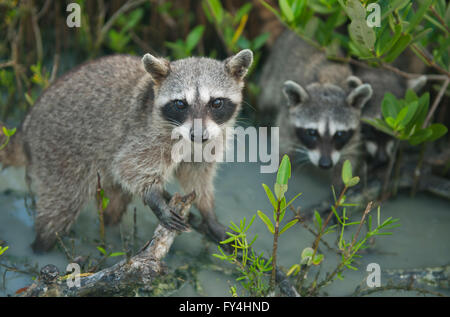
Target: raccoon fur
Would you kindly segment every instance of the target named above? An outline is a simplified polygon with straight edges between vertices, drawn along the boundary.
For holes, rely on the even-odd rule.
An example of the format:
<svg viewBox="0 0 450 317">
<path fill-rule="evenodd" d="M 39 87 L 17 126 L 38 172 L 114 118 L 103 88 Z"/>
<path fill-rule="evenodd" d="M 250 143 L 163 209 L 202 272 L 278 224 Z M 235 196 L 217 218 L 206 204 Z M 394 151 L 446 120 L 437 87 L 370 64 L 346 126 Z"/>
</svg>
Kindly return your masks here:
<svg viewBox="0 0 450 317">
<path fill-rule="evenodd" d="M 280 154 L 290 153 L 294 162 L 309 162 L 318 167 L 325 169 L 334 168 L 335 172 L 340 171 L 340 164 L 346 159 L 350 159 L 355 167 L 359 161 L 360 129 L 360 120 L 361 110 L 371 97 L 372 91 L 370 85 L 360 85 L 351 88 L 347 83 L 355 80 L 348 65 L 336 63 L 328 60 L 324 54 L 301 39 L 294 33 L 286 31 L 278 39 L 262 71 L 260 84 L 263 89 L 259 101 L 260 111 L 278 112 L 276 125 L 280 127 Z"/>
<path fill-rule="evenodd" d="M 214 210 L 214 188 L 213 183 L 216 167 L 215 162 L 174 162 L 171 153 L 175 140 L 172 136 L 173 130 L 178 128 L 187 133 L 180 133 L 186 142 L 198 142 L 205 145 L 221 137 L 225 128 L 233 124 L 241 106 L 243 79 L 254 58 L 251 50 L 244 50 L 223 61 L 200 57 L 193 57 L 170 62 L 165 59 L 146 54 L 142 59 L 132 56 L 118 55 L 102 58 L 84 64 L 61 77 L 42 94 L 25 119 L 20 135 L 22 151 L 27 155 L 27 176 L 37 197 L 35 226 L 36 236 L 33 246 L 35 251 L 48 251 L 55 243 L 56 233 L 63 233 L 68 231 L 86 202 L 95 197 L 98 173 L 101 177 L 102 185 L 111 202 L 105 210 L 105 221 L 111 223 L 119 221 L 133 195 L 139 196 L 153 211 L 163 226 L 178 231 L 184 231 L 188 228 L 184 220 L 170 209 L 166 200 L 165 184 L 175 175 L 185 193 L 196 191 L 195 205 L 200 212 L 204 221 L 213 234 L 222 237 L 224 228 L 217 222 Z M 199 130 L 192 123 L 194 119 L 201 120 L 203 128 Z"/>
<path fill-rule="evenodd" d="M 420 91 L 426 83 L 426 76 L 421 76 L 408 80 L 390 71 L 379 68 L 355 67 L 354 72 L 356 76 L 351 78 L 349 85 L 354 88 L 366 83 L 370 84 L 373 90 L 373 96 L 367 103 L 362 112 L 362 118 L 367 119 L 382 118 L 381 107 L 385 94 L 389 92 L 397 98 L 404 98 L 407 89 L 411 89 L 416 92 Z M 392 155 L 394 140 L 391 136 L 377 130 L 369 124 L 362 122 L 361 128 L 362 130 L 362 137 L 366 154 L 367 160 L 372 167 L 376 168 L 387 163 Z"/>
</svg>

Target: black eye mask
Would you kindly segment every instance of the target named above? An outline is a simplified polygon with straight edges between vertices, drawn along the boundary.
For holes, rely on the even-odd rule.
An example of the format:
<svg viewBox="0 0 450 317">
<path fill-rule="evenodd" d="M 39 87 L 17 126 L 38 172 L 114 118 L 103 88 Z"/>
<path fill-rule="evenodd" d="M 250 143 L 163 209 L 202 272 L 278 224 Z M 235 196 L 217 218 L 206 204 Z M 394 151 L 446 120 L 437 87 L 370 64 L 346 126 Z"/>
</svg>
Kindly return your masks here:
<svg viewBox="0 0 450 317">
<path fill-rule="evenodd" d="M 185 122 L 188 116 L 188 112 L 189 106 L 186 101 L 182 100 L 173 100 L 164 105 L 161 109 L 161 113 L 164 118 L 168 121 L 172 123 L 176 123 L 180 125 Z"/>
<path fill-rule="evenodd" d="M 334 134 L 333 139 L 334 144 L 336 149 L 339 150 L 341 150 L 347 143 L 350 140 L 354 133 L 354 130 L 350 129 L 352 130 L 342 131 L 338 131 Z"/>
<path fill-rule="evenodd" d="M 237 104 L 233 103 L 230 99 L 226 98 L 217 98 L 211 100 L 208 104 L 208 110 L 211 117 L 213 121 L 220 125 L 226 122 L 231 119 L 237 108 Z M 219 99 L 222 102 L 218 102 Z"/>
<path fill-rule="evenodd" d="M 295 132 L 297 136 L 300 140 L 308 149 L 312 149 L 317 147 L 317 144 L 320 139 L 320 135 L 319 135 L 317 130 L 313 129 L 296 128 Z"/>
</svg>

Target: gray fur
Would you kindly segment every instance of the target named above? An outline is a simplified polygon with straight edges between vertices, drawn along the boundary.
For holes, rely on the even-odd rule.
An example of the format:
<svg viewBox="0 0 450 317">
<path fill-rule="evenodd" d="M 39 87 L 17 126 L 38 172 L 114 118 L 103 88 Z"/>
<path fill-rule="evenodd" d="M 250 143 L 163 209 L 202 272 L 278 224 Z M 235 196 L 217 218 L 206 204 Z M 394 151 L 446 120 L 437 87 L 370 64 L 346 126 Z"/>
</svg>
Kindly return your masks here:
<svg viewBox="0 0 450 317">
<path fill-rule="evenodd" d="M 319 163 L 322 157 L 332 160 L 332 167 L 338 165 L 346 159 L 352 159 L 355 167 L 359 153 L 359 131 L 361 110 L 370 98 L 372 93 L 370 85 L 352 86 L 348 81 L 352 75 L 349 65 L 329 61 L 323 52 L 308 44 L 291 31 L 285 31 L 277 40 L 264 66 L 259 84 L 262 88 L 258 107 L 261 112 L 274 112 L 278 114 L 276 124 L 280 129 L 280 154 L 290 154 L 295 163 L 308 161 L 317 166 L 325 166 Z M 298 135 L 298 128 L 319 130 L 323 134 L 315 148 L 305 146 Z M 354 130 L 344 147 L 339 149 L 334 148 L 333 142 L 334 134 L 338 132 Z"/>
<path fill-rule="evenodd" d="M 193 91 L 192 115 L 206 104 L 198 98 L 199 91 L 208 97 L 230 97 L 238 103 L 235 115 L 219 128 L 232 125 L 239 109 L 242 97 L 241 91 L 244 84 L 242 79 L 251 63 L 252 52 L 247 50 L 223 62 L 206 58 L 189 58 L 171 62 L 146 54 L 143 59 L 130 56 L 111 56 L 89 62 L 66 74 L 46 90 L 30 111 L 23 124 L 24 147 L 28 148 L 28 163 L 27 173 L 31 179 L 34 191 L 37 195 L 36 238 L 34 245 L 35 250 L 47 250 L 53 246 L 56 232 L 66 232 L 75 220 L 79 212 L 86 202 L 95 197 L 97 177 L 97 171 L 100 175 L 105 193 L 113 201 L 106 212 L 107 222 L 118 222 L 132 195 L 141 196 L 147 204 L 151 204 L 150 197 L 162 197 L 165 185 L 175 174 L 186 193 L 195 190 L 197 196 L 196 205 L 207 223 L 215 222 L 213 184 L 215 163 L 174 163 L 171 157 L 172 144 L 177 140 L 171 140 L 171 133 L 175 123 L 165 121 L 161 114 L 161 108 L 170 99 L 187 98 Z M 166 216 L 170 211 L 164 201 L 154 206 Z"/>
<path fill-rule="evenodd" d="M 277 112 L 281 106 L 285 101 L 282 91 L 283 83 L 287 80 L 291 80 L 304 87 L 314 82 L 335 84 L 341 87 L 347 87 L 346 80 L 352 73 L 348 65 L 332 62 L 328 60 L 324 54 L 298 37 L 293 31 L 285 31 L 277 39 L 267 59 L 264 64 L 259 81 L 259 85 L 262 89 L 258 101 L 258 108 L 260 112 Z"/>
<path fill-rule="evenodd" d="M 420 91 L 426 83 L 426 76 L 421 76 L 417 78 L 408 80 L 390 71 L 379 68 L 365 68 L 359 67 L 354 70 L 357 80 L 350 80 L 349 85 L 355 87 L 359 86 L 362 87 L 365 83 L 370 84 L 373 90 L 373 95 L 364 108 L 362 114 L 362 118 L 369 119 L 382 118 L 381 107 L 385 94 L 389 92 L 397 98 L 404 98 L 407 89 L 411 89 L 416 92 Z M 367 124 L 363 124 L 363 141 L 365 145 L 367 155 L 375 166 L 381 165 L 387 163 L 392 154 L 393 138 L 375 129 Z"/>
</svg>

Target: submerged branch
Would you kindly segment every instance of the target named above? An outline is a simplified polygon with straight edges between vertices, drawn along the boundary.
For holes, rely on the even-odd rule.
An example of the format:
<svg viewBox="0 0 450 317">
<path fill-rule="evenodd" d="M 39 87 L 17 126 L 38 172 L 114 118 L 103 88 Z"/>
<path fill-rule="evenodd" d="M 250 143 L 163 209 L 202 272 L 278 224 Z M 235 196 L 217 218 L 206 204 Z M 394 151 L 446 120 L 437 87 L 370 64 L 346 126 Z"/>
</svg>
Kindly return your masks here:
<svg viewBox="0 0 450 317">
<path fill-rule="evenodd" d="M 21 296 L 98 296 L 125 295 L 140 287 L 145 288 L 151 288 L 152 281 L 167 272 L 162 262 L 163 259 L 169 251 L 175 238 L 177 233 L 169 230 L 160 225 L 158 225 L 151 240 L 133 257 L 128 260 L 124 260 L 112 266 L 90 275 L 80 277 L 80 287 L 69 287 L 65 280 L 59 278 L 59 274 L 50 269 L 51 265 L 44 267 L 41 273 L 39 280 L 27 289 Z M 194 193 L 182 197 L 176 193 L 170 200 L 169 205 L 179 214 L 186 216 L 195 197 Z"/>
</svg>

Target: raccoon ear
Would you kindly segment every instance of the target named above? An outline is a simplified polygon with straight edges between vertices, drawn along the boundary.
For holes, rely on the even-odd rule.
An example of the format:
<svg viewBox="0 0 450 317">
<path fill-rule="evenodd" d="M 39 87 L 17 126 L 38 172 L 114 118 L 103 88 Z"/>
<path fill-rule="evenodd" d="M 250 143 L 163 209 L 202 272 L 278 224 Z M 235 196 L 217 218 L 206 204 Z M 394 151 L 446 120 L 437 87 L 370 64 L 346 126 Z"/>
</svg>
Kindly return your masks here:
<svg viewBox="0 0 450 317">
<path fill-rule="evenodd" d="M 163 58 L 157 58 L 148 53 L 142 58 L 142 62 L 146 71 L 151 75 L 154 81 L 158 83 L 160 82 L 168 76 L 170 72 L 170 62 L 167 60 Z"/>
<path fill-rule="evenodd" d="M 427 82 L 427 77 L 424 75 L 421 76 L 417 78 L 407 80 L 407 88 L 412 90 L 417 93 L 418 92 L 424 87 Z"/>
<path fill-rule="evenodd" d="M 360 109 L 364 108 L 363 107 L 366 103 L 372 96 L 373 92 L 372 88 L 370 84 L 362 84 L 357 87 L 350 92 L 346 99 L 348 104 L 353 107 Z"/>
<path fill-rule="evenodd" d="M 230 57 L 225 60 L 225 68 L 227 72 L 237 79 L 242 79 L 246 75 L 248 70 L 252 63 L 253 59 L 253 55 L 252 51 L 248 49 L 244 49 L 235 55 Z"/>
<path fill-rule="evenodd" d="M 363 84 L 362 80 L 358 77 L 356 76 L 351 75 L 353 76 L 349 76 L 346 80 L 347 85 L 351 88 L 353 89 Z"/>
<path fill-rule="evenodd" d="M 290 80 L 284 82 L 282 90 L 284 94 L 286 97 L 288 106 L 295 106 L 302 103 L 306 102 L 309 98 L 309 96 L 305 89 L 295 82 Z"/>
</svg>

